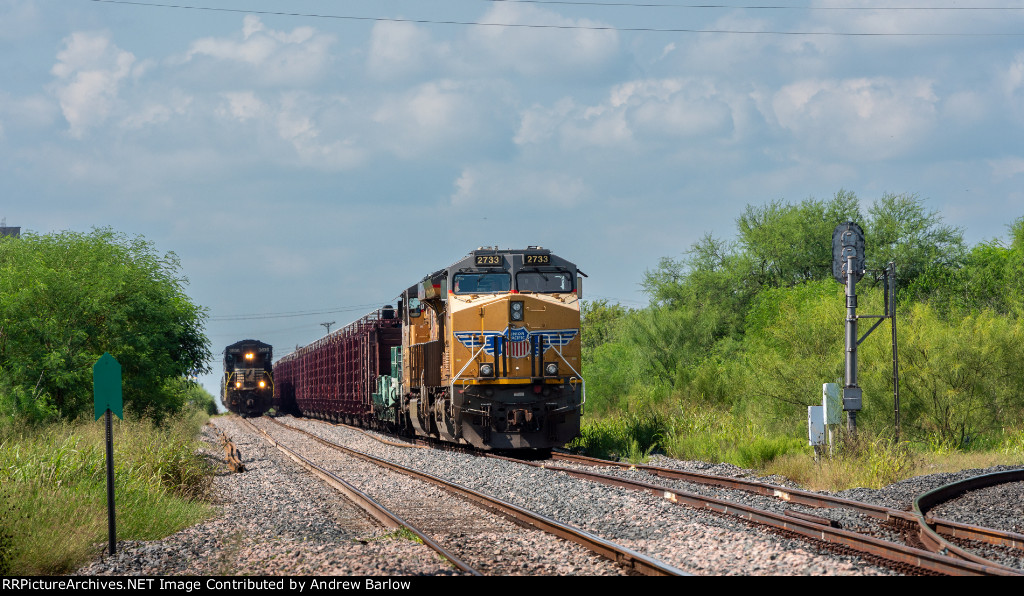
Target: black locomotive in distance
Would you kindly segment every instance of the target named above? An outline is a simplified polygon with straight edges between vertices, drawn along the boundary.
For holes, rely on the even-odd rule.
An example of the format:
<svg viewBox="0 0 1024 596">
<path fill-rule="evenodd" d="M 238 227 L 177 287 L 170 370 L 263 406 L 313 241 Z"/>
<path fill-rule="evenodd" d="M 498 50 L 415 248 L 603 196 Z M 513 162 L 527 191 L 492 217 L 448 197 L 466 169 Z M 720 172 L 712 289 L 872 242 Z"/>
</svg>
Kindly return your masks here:
<svg viewBox="0 0 1024 596">
<path fill-rule="evenodd" d="M 224 351 L 224 374 L 221 387 L 221 401 L 226 409 L 243 417 L 259 417 L 272 406 L 274 389 L 272 366 L 273 359 L 272 346 L 257 340 L 246 339 L 227 346 Z"/>
</svg>

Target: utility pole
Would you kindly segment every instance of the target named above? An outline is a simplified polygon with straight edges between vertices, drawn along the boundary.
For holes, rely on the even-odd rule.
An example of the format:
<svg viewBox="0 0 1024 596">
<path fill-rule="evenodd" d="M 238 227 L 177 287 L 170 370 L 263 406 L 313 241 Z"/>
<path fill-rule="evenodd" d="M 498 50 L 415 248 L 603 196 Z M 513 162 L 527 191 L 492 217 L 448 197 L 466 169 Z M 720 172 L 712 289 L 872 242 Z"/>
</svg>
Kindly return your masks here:
<svg viewBox="0 0 1024 596">
<path fill-rule="evenodd" d="M 330 328 L 334 323 L 335 325 L 335 320 L 330 322 L 322 322 L 321 325 L 325 327 L 327 331 L 328 336 L 330 332 Z"/>
</svg>

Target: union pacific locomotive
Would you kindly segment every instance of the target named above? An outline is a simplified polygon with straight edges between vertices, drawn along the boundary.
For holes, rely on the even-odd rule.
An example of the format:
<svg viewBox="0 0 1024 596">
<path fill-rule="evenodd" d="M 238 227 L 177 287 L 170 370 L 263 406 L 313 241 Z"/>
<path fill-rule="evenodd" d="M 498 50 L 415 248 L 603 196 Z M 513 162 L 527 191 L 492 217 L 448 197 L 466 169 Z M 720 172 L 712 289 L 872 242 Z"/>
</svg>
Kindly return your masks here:
<svg viewBox="0 0 1024 596">
<path fill-rule="evenodd" d="M 488 450 L 545 449 L 563 445 L 578 436 L 585 395 L 580 362 L 580 276 L 575 264 L 533 245 L 521 250 L 478 249 L 445 269 L 437 270 L 402 292 L 395 307 L 389 305 L 275 362 L 275 396 L 279 409 L 313 417 L 378 427 Z"/>
<path fill-rule="evenodd" d="M 260 416 L 272 406 L 274 393 L 272 368 L 273 356 L 271 345 L 256 340 L 248 339 L 237 342 L 226 347 L 224 353 L 224 376 L 221 388 L 221 401 L 228 410 L 244 417 Z"/>
</svg>

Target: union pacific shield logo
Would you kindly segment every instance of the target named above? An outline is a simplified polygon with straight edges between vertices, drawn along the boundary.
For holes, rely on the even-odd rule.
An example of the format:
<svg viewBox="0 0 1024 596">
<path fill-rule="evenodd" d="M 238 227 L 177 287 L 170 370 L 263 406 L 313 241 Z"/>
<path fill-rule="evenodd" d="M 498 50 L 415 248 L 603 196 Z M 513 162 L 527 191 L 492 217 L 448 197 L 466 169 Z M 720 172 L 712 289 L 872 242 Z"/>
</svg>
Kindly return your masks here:
<svg viewBox="0 0 1024 596">
<path fill-rule="evenodd" d="M 514 358 L 522 358 L 528 355 L 530 348 L 530 334 L 528 330 L 524 328 L 509 328 L 506 332 L 507 344 L 499 346 L 502 351 L 507 351 L 508 356 Z"/>
<path fill-rule="evenodd" d="M 530 335 L 529 331 L 525 328 L 509 328 L 506 332 L 507 337 L 510 342 L 517 342 L 524 341 L 528 340 Z"/>
<path fill-rule="evenodd" d="M 532 331 L 518 328 L 507 328 L 503 331 L 488 331 L 478 332 L 472 331 L 454 332 L 455 338 L 466 347 L 475 351 L 482 347 L 484 352 L 490 356 L 503 353 L 513 358 L 522 358 L 529 355 L 532 347 L 535 355 L 539 355 L 541 342 L 545 352 L 553 348 L 560 348 L 568 344 L 578 333 L 578 329 Z"/>
</svg>

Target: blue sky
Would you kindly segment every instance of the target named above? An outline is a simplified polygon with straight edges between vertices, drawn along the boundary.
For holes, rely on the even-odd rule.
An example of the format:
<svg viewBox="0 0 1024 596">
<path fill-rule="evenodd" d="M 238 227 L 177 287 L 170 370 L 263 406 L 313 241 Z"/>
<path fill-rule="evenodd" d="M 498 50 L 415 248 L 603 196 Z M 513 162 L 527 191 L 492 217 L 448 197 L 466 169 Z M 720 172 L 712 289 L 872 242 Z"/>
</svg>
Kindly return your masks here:
<svg viewBox="0 0 1024 596">
<path fill-rule="evenodd" d="M 482 245 L 542 245 L 575 262 L 588 274 L 584 295 L 639 307 L 641 276 L 664 256 L 679 257 L 706 232 L 729 239 L 746 204 L 830 197 L 841 188 L 857 193 L 864 209 L 885 192 L 917 193 L 972 243 L 1006 235 L 1006 225 L 1024 212 L 1024 2 L 978 0 L 970 11 L 952 0 L 785 2 L 791 8 L 755 8 L 752 2 L 723 2 L 721 8 L 694 8 L 672 0 L 655 6 L 473 0 L 249 0 L 181 2 L 195 9 L 84 0 L 0 0 L 0 218 L 37 233 L 108 226 L 179 254 L 193 300 L 211 309 L 207 332 L 216 355 L 227 344 L 249 336 L 272 343 L 279 356 L 324 334 L 321 322 L 347 323 L 397 295 L 403 288 Z M 216 394 L 220 363 L 202 383 Z M 517 26 L 446 24 L 442 20 Z"/>
</svg>

